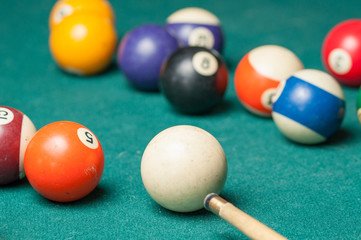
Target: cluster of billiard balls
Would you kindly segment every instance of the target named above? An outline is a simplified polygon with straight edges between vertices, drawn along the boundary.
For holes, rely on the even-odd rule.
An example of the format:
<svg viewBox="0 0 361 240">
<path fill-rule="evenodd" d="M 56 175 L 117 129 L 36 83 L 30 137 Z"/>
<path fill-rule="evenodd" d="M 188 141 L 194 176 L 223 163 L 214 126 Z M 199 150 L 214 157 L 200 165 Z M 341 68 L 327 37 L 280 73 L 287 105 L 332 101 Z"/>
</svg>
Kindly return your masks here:
<svg viewBox="0 0 361 240">
<path fill-rule="evenodd" d="M 89 129 L 77 123 L 68 121 L 61 121 L 48 124 L 37 131 L 31 120 L 23 113 L 13 108 L 4 106 L 0 106 L 0 185 L 8 184 L 23 178 L 26 176 L 33 188 L 41 195 L 53 201 L 66 202 L 74 201 L 84 197 L 92 191 L 97 185 L 102 177 L 104 166 L 104 156 L 102 148 L 98 139 Z"/>
<path fill-rule="evenodd" d="M 223 45 L 223 35 L 219 19 L 209 11 L 199 8 L 184 8 L 170 15 L 164 25 L 156 24 L 145 24 L 132 29 L 122 37 L 117 52 L 117 63 L 123 74 L 132 86 L 143 91 L 157 91 L 161 89 L 168 101 L 178 110 L 185 113 L 202 113 L 210 110 L 222 101 L 228 82 L 228 72 L 221 56 Z M 113 58 L 117 43 L 114 25 L 114 15 L 111 5 L 105 0 L 59 0 L 54 6 L 50 15 L 50 50 L 55 61 L 65 72 L 85 76 L 97 74 L 105 70 Z"/>
<path fill-rule="evenodd" d="M 158 90 L 159 84 L 170 101 L 181 112 L 196 113 L 207 111 L 220 102 L 227 86 L 228 73 L 220 54 L 223 46 L 222 34 L 218 19 L 212 14 L 205 10 L 197 8 L 188 8 L 175 13 L 168 18 L 166 26 L 144 25 L 128 33 L 121 41 L 118 56 L 120 66 L 130 83 L 141 90 Z M 0 185 L 12 183 L 26 176 L 30 184 L 39 194 L 52 201 L 69 202 L 81 199 L 90 193 L 98 184 L 102 176 L 104 168 L 104 155 L 100 142 L 90 130 L 75 122 L 65 121 L 50 123 L 37 131 L 33 123 L 25 114 L 11 107 L 0 106 Z M 147 190 L 154 199 L 166 208 L 183 212 L 194 211 L 202 208 L 204 198 L 209 192 L 220 193 L 225 182 L 227 171 L 227 162 L 221 145 L 210 133 L 193 126 L 176 126 L 159 133 L 145 150 L 141 168 L 142 178 Z M 101 0 L 60 0 L 55 4 L 50 16 L 50 50 L 57 64 L 66 72 L 86 76 L 96 74 L 104 70 L 109 63 L 115 47 L 114 14 L 108 2 Z M 174 42 L 173 46 L 165 44 L 167 38 Z M 158 169 L 164 162 L 168 161 L 167 168 Z M 136 69 L 142 61 L 147 63 L 144 67 Z M 167 52 L 167 56 L 157 59 L 163 52 Z M 178 187 L 169 187 L 171 181 Z M 204 181 L 200 183 L 196 180 L 201 177 Z M 175 88 L 183 93 L 177 94 Z M 143 56 L 136 55 L 138 50 Z M 156 76 L 156 80 L 147 77 Z M 188 32 L 184 37 L 185 28 Z M 178 30 L 180 35 L 176 36 Z"/>
<path fill-rule="evenodd" d="M 361 84 L 360 57 L 360 19 L 344 21 L 332 29 L 325 39 L 322 51 L 322 58 L 325 66 L 331 75 L 317 70 L 303 69 L 303 64 L 293 52 L 280 46 L 268 45 L 254 49 L 241 59 L 234 76 L 235 88 L 239 99 L 246 109 L 261 116 L 272 116 L 277 126 L 285 136 L 299 143 L 312 144 L 323 142 L 335 133 L 341 124 L 344 114 L 344 96 L 341 88 L 333 77 L 343 84 L 357 87 Z M 124 35 L 119 44 L 117 54 L 117 63 L 122 72 L 131 85 L 142 91 L 161 91 L 172 106 L 177 110 L 183 113 L 197 114 L 210 111 L 221 102 L 228 84 L 228 72 L 224 61 L 221 56 L 223 48 L 223 34 L 219 19 L 208 11 L 198 8 L 186 8 L 175 12 L 168 17 L 165 25 L 147 24 L 136 27 Z M 115 47 L 114 14 L 108 2 L 101 0 L 82 1 L 70 0 L 61 0 L 54 6 L 50 19 L 51 30 L 50 45 L 55 61 L 66 71 L 84 75 L 94 74 L 105 69 L 111 59 Z M 101 24 L 107 24 L 107 28 Z"/>
<path fill-rule="evenodd" d="M 254 49 L 244 56 L 236 68 L 234 81 L 237 95 L 240 101 L 248 110 L 257 115 L 267 117 L 271 117 L 280 131 L 288 138 L 296 142 L 304 144 L 316 144 L 324 141 L 337 131 L 341 124 L 344 114 L 345 105 L 343 92 L 341 86 L 332 76 L 325 72 L 313 69 L 304 69 L 303 64 L 295 54 L 289 50 L 283 47 L 274 45 L 265 45 Z"/>
<path fill-rule="evenodd" d="M 33 188 L 44 197 L 50 200 L 60 202 L 69 202 L 81 199 L 90 193 L 98 184 L 102 176 L 104 168 L 104 154 L 100 143 L 96 136 L 87 128 L 78 123 L 67 121 L 61 121 L 48 124 L 37 131 L 33 123 L 25 114 L 11 107 L 0 106 L 0 185 L 8 184 L 26 177 Z M 227 162 L 223 149 L 219 143 L 212 135 L 197 127 L 184 125 L 172 127 L 161 132 L 149 143 L 142 157 L 141 170 L 142 179 L 147 190 L 154 200 L 164 207 L 175 211 L 184 212 L 194 211 L 202 208 L 204 197 L 209 193 L 220 193 L 226 180 L 227 170 Z"/>
<path fill-rule="evenodd" d="M 262 46 L 254 49 L 244 56 L 237 66 L 234 78 L 235 88 L 239 99 L 246 109 L 257 115 L 268 117 L 272 117 L 279 130 L 288 138 L 296 142 L 304 144 L 317 144 L 325 141 L 338 130 L 343 120 L 345 109 L 345 98 L 340 83 L 350 87 L 360 87 L 361 83 L 361 19 L 352 19 L 340 23 L 330 30 L 323 42 L 321 57 L 325 67 L 329 73 L 313 69 L 305 69 L 299 58 L 291 51 L 280 46 L 270 45 Z M 359 96 L 358 107 L 361 108 L 361 96 Z M 361 116 L 360 109 L 357 115 Z"/>
<path fill-rule="evenodd" d="M 313 69 L 304 69 L 303 64 L 293 52 L 280 46 L 272 45 L 261 46 L 252 50 L 241 59 L 235 71 L 234 82 L 237 95 L 245 108 L 258 115 L 272 116 L 277 126 L 285 136 L 299 143 L 312 144 L 323 142 L 338 130 L 344 115 L 345 102 L 342 89 L 337 80 L 349 86 L 359 86 L 361 82 L 359 44 L 350 44 L 351 39 L 360 44 L 361 20 L 351 20 L 336 26 L 325 39 L 322 56 L 325 66 L 331 74 Z M 172 105 L 178 110 L 185 113 L 202 113 L 210 110 L 220 103 L 228 83 L 228 71 L 222 58 L 223 38 L 219 20 L 210 12 L 197 8 L 187 8 L 176 12 L 169 17 L 165 26 L 150 24 L 140 26 L 128 32 L 122 39 L 118 48 L 117 61 L 124 75 L 135 88 L 145 91 L 161 90 Z M 99 141 L 89 129 L 77 123 L 64 121 L 49 124 L 37 131 L 27 116 L 13 108 L 0 106 L 0 184 L 6 184 L 26 176 L 35 190 L 50 200 L 65 202 L 77 200 L 91 192 L 99 182 L 104 168 L 104 155 Z M 220 193 L 225 183 L 227 172 L 226 156 L 219 142 L 205 130 L 192 126 L 181 125 L 166 129 L 153 138 L 145 149 L 141 164 L 141 173 L 144 186 L 152 198 L 162 206 L 173 211 L 187 212 L 202 209 L 204 197 L 211 192 Z M 116 44 L 116 34 L 114 30 L 114 15 L 109 3 L 103 0 L 60 0 L 53 8 L 50 19 L 50 47 L 54 58 L 61 68 L 68 72 L 83 75 L 91 75 L 103 71 L 111 60 Z"/>
<path fill-rule="evenodd" d="M 172 106 L 177 110 L 184 113 L 197 114 L 209 111 L 221 102 L 228 83 L 228 72 L 224 61 L 221 56 L 223 45 L 223 35 L 219 20 L 216 16 L 206 10 L 199 8 L 185 8 L 175 12 L 168 17 L 165 25 L 145 24 L 130 30 L 122 39 L 118 49 L 117 60 L 119 67 L 131 85 L 142 91 L 161 91 Z"/>
</svg>

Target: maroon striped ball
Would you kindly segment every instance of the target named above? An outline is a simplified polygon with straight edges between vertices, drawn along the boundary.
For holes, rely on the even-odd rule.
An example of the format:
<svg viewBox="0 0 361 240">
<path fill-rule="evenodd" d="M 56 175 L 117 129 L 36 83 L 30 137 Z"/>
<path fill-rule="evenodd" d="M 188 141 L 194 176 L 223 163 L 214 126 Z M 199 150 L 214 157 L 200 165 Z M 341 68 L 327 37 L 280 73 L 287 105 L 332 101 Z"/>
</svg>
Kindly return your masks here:
<svg viewBox="0 0 361 240">
<path fill-rule="evenodd" d="M 30 140 L 35 133 L 36 129 L 33 123 L 26 115 L 19 111 L 15 109 L 10 107 L 0 106 L 0 183 L 1 185 L 10 183 L 21 179 L 25 176 L 24 167 L 24 156 L 25 150 Z"/>
</svg>

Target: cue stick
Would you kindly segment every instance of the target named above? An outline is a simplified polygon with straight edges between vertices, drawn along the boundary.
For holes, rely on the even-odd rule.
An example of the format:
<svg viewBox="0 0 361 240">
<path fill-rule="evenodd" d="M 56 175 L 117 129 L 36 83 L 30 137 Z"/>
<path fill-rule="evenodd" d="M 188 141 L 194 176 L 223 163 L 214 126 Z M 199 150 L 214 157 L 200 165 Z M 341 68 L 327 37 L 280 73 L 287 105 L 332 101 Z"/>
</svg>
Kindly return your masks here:
<svg viewBox="0 0 361 240">
<path fill-rule="evenodd" d="M 286 240 L 286 238 L 281 235 L 257 220 L 247 214 L 239 209 L 229 202 L 214 193 L 211 193 L 206 196 L 204 200 L 204 207 L 208 210 L 219 216 L 226 221 L 232 225 L 251 239 L 258 240 Z"/>
</svg>

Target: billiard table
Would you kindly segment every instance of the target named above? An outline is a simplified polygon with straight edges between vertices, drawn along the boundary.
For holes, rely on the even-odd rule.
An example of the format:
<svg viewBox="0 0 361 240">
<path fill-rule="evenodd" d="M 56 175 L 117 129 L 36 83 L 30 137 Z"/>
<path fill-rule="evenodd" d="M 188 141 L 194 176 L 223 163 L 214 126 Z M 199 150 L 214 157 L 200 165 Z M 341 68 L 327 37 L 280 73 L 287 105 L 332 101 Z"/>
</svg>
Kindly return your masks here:
<svg viewBox="0 0 361 240">
<path fill-rule="evenodd" d="M 13 107 L 25 113 L 33 122 L 38 129 L 52 122 L 64 120 L 77 122 L 89 128 L 98 138 L 104 149 L 105 167 L 101 181 L 94 191 L 83 199 L 69 203 L 52 202 L 42 197 L 34 190 L 26 179 L 0 187 L 0 239 L 248 239 L 243 234 L 215 215 L 205 210 L 188 213 L 176 213 L 163 208 L 153 201 L 144 188 L 140 172 L 142 154 L 149 141 L 162 130 L 175 125 L 193 125 L 204 129 L 216 137 L 224 149 L 228 163 L 227 179 L 221 195 L 242 210 L 290 239 L 361 239 L 361 127 L 356 114 L 357 88 L 343 87 L 346 99 L 346 113 L 340 129 L 325 143 L 310 146 L 297 144 L 286 139 L 278 130 L 271 118 L 262 118 L 249 113 L 238 101 L 233 84 L 234 71 L 241 58 L 253 48 L 267 44 L 277 44 L 292 50 L 301 60 L 306 68 L 325 70 L 321 60 L 321 48 L 323 39 L 332 27 L 343 20 L 360 17 L 361 0 L 254 1 L 218 0 L 184 1 L 167 1 L 163 0 L 145 1 L 111 1 L 116 17 L 116 27 L 119 41 L 128 30 L 145 23 L 165 23 L 166 18 L 175 11 L 184 7 L 195 6 L 207 9 L 219 17 L 226 38 L 223 56 L 229 69 L 229 84 L 222 104 L 209 113 L 200 115 L 187 115 L 175 112 L 161 93 L 139 91 L 131 86 L 118 68 L 115 59 L 105 73 L 90 77 L 80 77 L 68 74 L 59 69 L 51 57 L 48 46 L 49 29 L 48 18 L 54 1 L 16 1 L 4 0 L 0 8 L 0 105 Z"/>
</svg>

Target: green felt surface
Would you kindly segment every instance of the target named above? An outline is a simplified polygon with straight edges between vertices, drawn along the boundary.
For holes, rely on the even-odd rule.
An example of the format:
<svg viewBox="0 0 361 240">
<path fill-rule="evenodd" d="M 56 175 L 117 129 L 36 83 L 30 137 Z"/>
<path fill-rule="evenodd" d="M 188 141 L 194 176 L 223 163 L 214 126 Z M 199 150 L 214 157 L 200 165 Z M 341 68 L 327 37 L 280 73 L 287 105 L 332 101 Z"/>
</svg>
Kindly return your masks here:
<svg viewBox="0 0 361 240">
<path fill-rule="evenodd" d="M 161 130 L 174 125 L 189 124 L 201 127 L 215 136 L 223 146 L 228 160 L 229 168 L 228 177 L 222 195 L 243 210 L 290 239 L 361 239 L 361 161 L 360 157 L 361 129 L 356 113 L 357 89 L 344 88 L 346 99 L 346 114 L 340 131 L 325 144 L 310 146 L 297 145 L 285 139 L 271 120 L 254 116 L 247 112 L 238 101 L 233 86 L 234 69 L 242 56 L 255 47 L 266 44 L 277 44 L 289 48 L 299 56 L 306 68 L 324 69 L 320 57 L 322 40 L 330 28 L 340 21 L 350 18 L 360 17 L 361 2 L 357 0 L 303 1 L 219 1 L 215 0 L 199 1 L 168 1 L 164 0 L 146 1 L 111 1 L 115 11 L 119 39 L 126 31 L 140 24 L 152 22 L 163 23 L 168 15 L 180 8 L 191 6 L 203 7 L 215 13 L 222 22 L 226 38 L 224 55 L 230 71 L 230 83 L 223 104 L 210 114 L 199 116 L 182 115 L 173 111 L 161 94 L 139 92 L 130 87 L 115 64 L 106 72 L 92 78 L 81 78 L 68 75 L 59 70 L 51 58 L 48 48 L 48 15 L 54 2 L 44 0 L 34 1 L 2 0 L 0 6 L 0 104 L 16 108 L 27 114 L 38 128 L 55 121 L 66 120 L 78 122 L 86 126 L 97 135 L 104 149 L 105 157 L 105 168 L 103 177 L 98 187 L 87 197 L 77 202 L 65 204 L 48 201 L 36 193 L 26 180 L 0 187 L 0 239 L 247 239 L 244 235 L 216 216 L 204 210 L 188 214 L 180 214 L 168 211 L 156 204 L 148 195 L 142 184 L 140 173 L 141 156 L 148 142 Z"/>
</svg>

